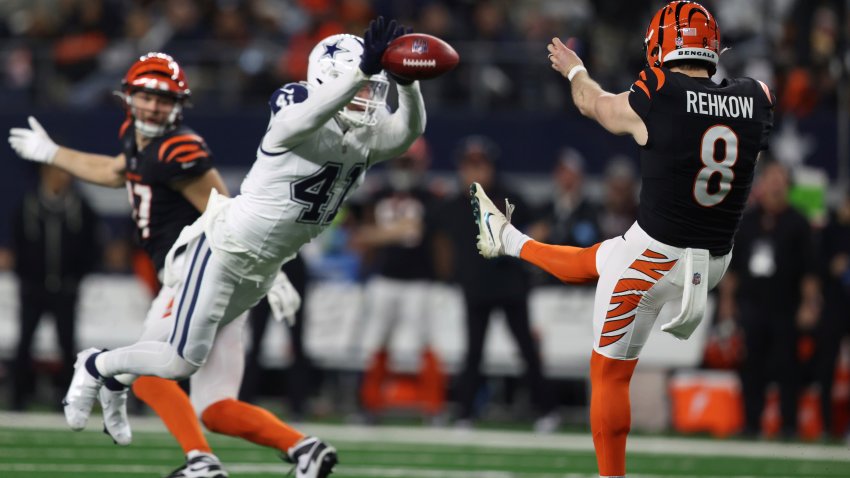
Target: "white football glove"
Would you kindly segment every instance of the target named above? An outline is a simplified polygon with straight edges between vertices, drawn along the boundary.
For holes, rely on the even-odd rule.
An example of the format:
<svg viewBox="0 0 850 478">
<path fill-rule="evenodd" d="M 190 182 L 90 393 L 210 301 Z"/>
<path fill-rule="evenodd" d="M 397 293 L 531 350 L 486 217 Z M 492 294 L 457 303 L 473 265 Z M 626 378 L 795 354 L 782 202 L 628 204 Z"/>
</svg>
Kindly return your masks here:
<svg viewBox="0 0 850 478">
<path fill-rule="evenodd" d="M 37 120 L 33 117 L 29 115 L 28 120 L 30 128 L 11 128 L 8 140 L 12 148 L 23 158 L 31 161 L 48 164 L 52 163 L 59 146 L 51 140 L 47 133 Z"/>
<path fill-rule="evenodd" d="M 285 320 L 289 326 L 294 325 L 295 315 L 301 305 L 301 299 L 300 295 L 291 283 L 284 272 L 279 271 L 275 279 L 271 288 L 267 294 L 267 299 L 270 306 L 273 317 L 278 321 Z"/>
</svg>

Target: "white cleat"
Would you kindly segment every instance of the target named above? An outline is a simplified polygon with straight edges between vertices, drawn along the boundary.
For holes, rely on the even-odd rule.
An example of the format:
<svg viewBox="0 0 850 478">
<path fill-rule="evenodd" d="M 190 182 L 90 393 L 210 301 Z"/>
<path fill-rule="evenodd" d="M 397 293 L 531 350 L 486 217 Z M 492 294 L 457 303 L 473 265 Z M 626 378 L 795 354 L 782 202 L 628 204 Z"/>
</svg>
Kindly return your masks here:
<svg viewBox="0 0 850 478">
<path fill-rule="evenodd" d="M 128 390 L 112 391 L 105 386 L 101 387 L 98 394 L 103 413 L 104 433 L 110 436 L 117 445 L 124 446 L 130 445 L 132 441 L 132 434 L 130 425 L 128 420 L 126 404 L 127 404 Z"/>
<path fill-rule="evenodd" d="M 502 234 L 510 222 L 511 215 L 515 207 L 507 199 L 505 200 L 507 216 L 500 211 L 488 197 L 479 183 L 473 183 L 470 187 L 471 202 L 473 207 L 475 220 L 480 232 L 477 237 L 477 247 L 481 255 L 486 258 L 493 258 L 505 255 L 505 251 L 502 239 Z"/>
<path fill-rule="evenodd" d="M 67 423 L 72 430 L 80 431 L 85 428 L 93 406 L 98 397 L 98 392 L 103 383 L 103 379 L 97 379 L 89 373 L 86 367 L 86 361 L 93 354 L 101 351 L 95 348 L 91 348 L 78 353 L 74 367 L 75 371 L 70 385 L 65 397 L 62 402 Z"/>
<path fill-rule="evenodd" d="M 315 437 L 305 437 L 288 450 L 285 460 L 295 464 L 295 478 L 325 478 L 333 472 L 334 466 L 338 463 L 338 459 L 336 449 L 332 446 Z"/>
<path fill-rule="evenodd" d="M 228 478 L 228 474 L 224 469 L 220 461 L 214 454 L 192 451 L 187 457 L 186 463 L 172 472 L 165 478 Z"/>
</svg>

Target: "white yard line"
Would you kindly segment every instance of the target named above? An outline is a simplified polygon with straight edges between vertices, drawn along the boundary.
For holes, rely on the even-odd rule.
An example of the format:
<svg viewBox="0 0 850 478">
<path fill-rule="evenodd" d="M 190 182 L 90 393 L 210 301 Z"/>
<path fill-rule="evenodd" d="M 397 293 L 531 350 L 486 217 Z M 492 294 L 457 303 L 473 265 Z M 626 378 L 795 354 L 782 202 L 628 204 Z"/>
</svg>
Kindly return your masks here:
<svg viewBox="0 0 850 478">
<path fill-rule="evenodd" d="M 333 442 L 407 444 L 504 448 L 579 451 L 593 451 L 593 444 L 589 434 L 560 434 L 544 435 L 527 432 L 472 430 L 460 430 L 440 428 L 381 426 L 333 425 L 305 423 L 298 428 Z M 826 461 L 850 461 L 850 450 L 845 446 L 830 446 L 814 444 L 698 439 L 685 437 L 671 438 L 637 436 L 630 438 L 628 446 L 631 453 L 697 456 L 717 456 Z M 66 430 L 64 418 L 61 414 L 45 414 L 0 412 L 0 428 L 47 429 Z M 134 431 L 165 431 L 164 425 L 155 417 L 130 417 Z M 101 426 L 93 420 L 89 428 L 97 429 Z"/>
<path fill-rule="evenodd" d="M 510 472 L 490 470 L 464 470 L 422 469 L 402 467 L 387 467 L 347 466 L 340 465 L 338 472 L 342 476 L 349 475 L 369 476 L 375 478 L 517 478 L 521 477 L 532 478 L 598 478 L 595 474 L 535 472 Z M 163 467 L 143 465 L 68 464 L 12 463 L 0 464 L 0 473 L 8 472 L 25 473 L 53 473 L 60 476 L 64 473 L 95 475 L 105 474 L 110 475 L 118 474 L 125 475 L 149 475 L 163 472 Z M 232 473 L 263 473 L 278 474 L 283 471 L 282 465 L 239 463 L 227 463 L 227 470 Z M 707 476 L 699 475 L 699 478 L 758 478 L 750 475 L 735 475 Z M 637 474 L 632 478 L 669 478 L 671 475 L 659 475 Z M 681 478 L 687 478 L 694 475 L 681 475 Z M 778 476 L 774 478 L 792 478 Z M 18 475 L 23 478 L 27 475 Z"/>
</svg>

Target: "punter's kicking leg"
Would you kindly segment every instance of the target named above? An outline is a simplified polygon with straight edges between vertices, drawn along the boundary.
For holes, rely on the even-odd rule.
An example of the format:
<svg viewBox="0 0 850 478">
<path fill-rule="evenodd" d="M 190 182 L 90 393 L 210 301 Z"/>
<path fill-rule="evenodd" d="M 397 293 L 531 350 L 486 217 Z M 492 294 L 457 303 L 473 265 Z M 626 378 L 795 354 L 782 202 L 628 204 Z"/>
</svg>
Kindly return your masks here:
<svg viewBox="0 0 850 478">
<path fill-rule="evenodd" d="M 669 247 L 653 240 L 636 225 L 624 236 L 611 239 L 587 248 L 548 245 L 532 240 L 510 224 L 509 217 L 513 207 L 506 203 L 507 217 L 489 200 L 480 185 L 474 184 L 471 189 L 475 218 L 479 226 L 478 247 L 484 257 L 507 255 L 521 258 L 540 267 L 567 283 L 582 283 L 598 281 L 594 306 L 594 348 L 591 359 L 591 428 L 601 477 L 624 477 L 626 472 L 626 440 L 630 427 L 629 385 L 638 357 L 661 307 L 665 302 L 681 296 L 681 287 L 664 280 L 665 275 L 676 265 L 681 249 Z"/>
</svg>

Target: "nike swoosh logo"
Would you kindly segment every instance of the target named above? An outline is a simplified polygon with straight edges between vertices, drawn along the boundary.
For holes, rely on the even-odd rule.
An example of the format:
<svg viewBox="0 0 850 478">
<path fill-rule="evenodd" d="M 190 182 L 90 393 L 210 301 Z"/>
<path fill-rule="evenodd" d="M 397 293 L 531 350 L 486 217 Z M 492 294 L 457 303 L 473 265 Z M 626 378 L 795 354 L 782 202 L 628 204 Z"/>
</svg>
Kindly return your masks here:
<svg viewBox="0 0 850 478">
<path fill-rule="evenodd" d="M 308 470 L 310 465 L 310 461 L 308 460 L 303 467 L 299 467 L 299 472 L 303 473 L 307 473 Z"/>
<path fill-rule="evenodd" d="M 484 219 L 485 223 L 487 226 L 488 231 L 490 235 L 491 243 L 495 244 L 491 227 L 489 221 L 489 220 L 492 215 L 493 214 L 488 212 L 487 214 L 486 212 Z"/>
<path fill-rule="evenodd" d="M 181 163 L 181 168 L 184 169 L 188 169 L 194 166 L 195 164 L 194 160 L 193 162 L 183 163 Z"/>
</svg>

